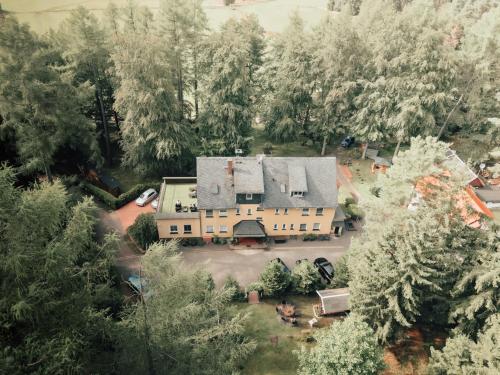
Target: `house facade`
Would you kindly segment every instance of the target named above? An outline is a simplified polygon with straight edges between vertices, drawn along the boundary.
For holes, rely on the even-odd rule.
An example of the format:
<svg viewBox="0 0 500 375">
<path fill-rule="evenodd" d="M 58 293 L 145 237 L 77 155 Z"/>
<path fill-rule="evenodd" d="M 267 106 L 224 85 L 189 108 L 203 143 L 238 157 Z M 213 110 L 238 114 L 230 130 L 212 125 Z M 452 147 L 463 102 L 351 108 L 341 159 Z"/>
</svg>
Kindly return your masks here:
<svg viewBox="0 0 500 375">
<path fill-rule="evenodd" d="M 320 235 L 330 234 L 337 204 L 336 161 L 334 157 L 311 158 L 301 157 L 269 157 L 261 155 L 254 157 L 197 157 L 197 179 L 175 179 L 165 178 L 161 188 L 159 204 L 157 209 L 156 220 L 160 238 L 180 238 L 199 237 L 210 239 L 215 236 L 227 238 L 246 238 L 287 237 L 312 233 Z"/>
</svg>

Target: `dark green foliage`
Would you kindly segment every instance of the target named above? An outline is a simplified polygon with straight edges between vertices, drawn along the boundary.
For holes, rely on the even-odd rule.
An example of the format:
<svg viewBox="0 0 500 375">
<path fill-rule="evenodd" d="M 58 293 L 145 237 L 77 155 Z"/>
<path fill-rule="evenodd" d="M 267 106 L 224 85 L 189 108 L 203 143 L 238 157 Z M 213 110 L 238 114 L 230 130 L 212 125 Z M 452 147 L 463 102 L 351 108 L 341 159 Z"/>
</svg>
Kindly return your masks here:
<svg viewBox="0 0 500 375">
<path fill-rule="evenodd" d="M 285 271 L 282 266 L 278 261 L 274 260 L 267 264 L 260 276 L 260 281 L 262 285 L 264 294 L 267 296 L 277 296 L 283 294 L 287 290 L 290 285 L 291 281 L 291 277 L 290 273 Z"/>
<path fill-rule="evenodd" d="M 133 225 L 128 228 L 128 232 L 131 237 L 138 243 L 141 248 L 145 250 L 153 243 L 158 241 L 159 237 L 155 219 L 153 214 L 148 213 L 146 214 L 140 214 L 136 219 Z"/>
<path fill-rule="evenodd" d="M 223 289 L 228 290 L 230 290 L 231 298 L 231 300 L 236 301 L 244 301 L 245 299 L 245 295 L 236 279 L 230 275 L 226 278 L 226 279 L 223 286 Z"/>
<path fill-rule="evenodd" d="M 344 255 L 338 259 L 334 264 L 334 277 L 331 283 L 331 288 L 343 288 L 347 287 L 350 279 L 348 265 L 347 257 L 348 256 Z"/>
<path fill-rule="evenodd" d="M 303 236 L 303 241 L 315 241 L 319 238 L 318 237 L 316 234 L 312 233 L 308 233 Z"/>
<path fill-rule="evenodd" d="M 363 218 L 364 216 L 364 214 L 357 204 L 352 203 L 345 207 L 345 214 L 349 216 L 351 219 L 355 220 L 359 220 Z"/>
<path fill-rule="evenodd" d="M 126 192 L 122 193 L 117 197 L 115 197 L 109 193 L 87 182 L 82 182 L 81 185 L 82 189 L 90 193 L 96 197 L 101 201 L 107 205 L 111 209 L 117 209 L 136 199 L 141 193 L 150 188 L 153 188 L 158 191 L 160 190 L 160 184 L 138 184 Z"/>
<path fill-rule="evenodd" d="M 315 331 L 316 344 L 309 350 L 303 347 L 301 351 L 297 353 L 299 357 L 299 364 L 298 375 L 306 375 L 349 374 L 370 375 L 375 375 L 380 373 L 385 367 L 383 356 L 383 350 L 378 344 L 371 328 L 359 316 L 351 315 L 344 320 L 333 322 L 331 326 L 327 328 Z"/>
<path fill-rule="evenodd" d="M 245 361 L 255 348 L 255 344 L 246 338 L 244 333 L 246 317 L 235 313 L 231 306 L 232 289 L 214 289 L 213 281 L 207 272 L 193 270 L 182 265 L 181 260 L 175 253 L 177 246 L 175 242 L 157 243 L 151 246 L 142 261 L 143 275 L 148 281 L 148 287 L 152 294 L 143 302 L 132 306 L 121 326 L 122 359 L 120 369 L 121 373 L 131 373 L 142 374 L 147 373 L 183 375 L 188 374 L 227 375 L 234 374 Z"/>
<path fill-rule="evenodd" d="M 182 239 L 182 245 L 185 246 L 195 246 L 200 247 L 198 246 L 203 246 L 205 243 L 202 238 L 198 237 L 191 237 L 193 238 L 188 238 Z"/>
<path fill-rule="evenodd" d="M 316 267 L 308 260 L 304 260 L 294 267 L 292 271 L 292 286 L 294 291 L 300 294 L 309 294 L 314 292 L 321 287 L 322 283 L 320 275 Z"/>
<path fill-rule="evenodd" d="M 117 246 L 117 238 L 107 235 L 101 243 L 94 241 L 95 207 L 89 198 L 72 207 L 68 206 L 68 197 L 61 183 L 57 180 L 51 185 L 46 183 L 26 191 L 14 188 L 14 175 L 12 169 L 1 167 L 0 172 L 0 275 L 2 282 L 0 286 L 0 368 L 14 374 L 31 373 L 49 374 L 82 372 L 101 373 L 115 372 L 113 326 L 110 314 L 119 312 L 122 297 L 112 288 L 111 266 Z"/>
</svg>

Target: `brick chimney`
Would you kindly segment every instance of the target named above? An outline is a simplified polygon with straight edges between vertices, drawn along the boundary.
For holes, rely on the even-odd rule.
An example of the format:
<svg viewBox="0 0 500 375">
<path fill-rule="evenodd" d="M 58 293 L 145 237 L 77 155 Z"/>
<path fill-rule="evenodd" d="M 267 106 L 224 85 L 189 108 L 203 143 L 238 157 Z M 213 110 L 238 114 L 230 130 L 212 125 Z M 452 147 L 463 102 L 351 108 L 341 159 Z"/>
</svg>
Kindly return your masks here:
<svg viewBox="0 0 500 375">
<path fill-rule="evenodd" d="M 228 176 L 233 176 L 234 171 L 233 168 L 233 159 L 228 159 L 227 162 L 227 168 L 226 166 Z"/>
</svg>

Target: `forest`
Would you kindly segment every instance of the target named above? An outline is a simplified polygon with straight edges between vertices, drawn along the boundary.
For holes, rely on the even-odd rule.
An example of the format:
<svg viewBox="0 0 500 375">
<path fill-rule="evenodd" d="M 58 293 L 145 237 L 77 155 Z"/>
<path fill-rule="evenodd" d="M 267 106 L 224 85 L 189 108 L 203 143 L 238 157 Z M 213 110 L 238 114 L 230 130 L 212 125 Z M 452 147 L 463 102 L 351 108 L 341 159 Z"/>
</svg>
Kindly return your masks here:
<svg viewBox="0 0 500 375">
<path fill-rule="evenodd" d="M 315 337 L 316 346 L 298 351 L 298 374 L 377 374 L 384 370 L 381 350 L 418 324 L 446 333 L 446 345 L 430 349 L 428 374 L 495 374 L 500 372 L 500 239 L 498 226 L 492 223 L 486 230 L 470 229 L 458 216 L 451 191 L 436 191 L 424 209 L 414 214 L 402 205 L 412 187 L 425 175 L 444 172 L 437 167 L 446 157 L 447 144 L 454 136 L 478 137 L 491 153 L 500 154 L 500 124 L 490 120 L 499 117 L 500 5 L 497 0 L 352 0 L 328 2 L 332 13 L 308 28 L 297 11 L 289 15 L 288 27 L 281 33 L 267 33 L 253 15 L 227 21 L 220 29 L 211 30 L 200 0 L 161 0 L 157 13 L 130 0 L 125 8 L 111 4 L 101 19 L 83 6 L 73 11 L 61 25 L 40 36 L 0 7 L 0 372 L 11 374 L 239 374 L 257 346 L 244 329 L 249 317 L 234 310 L 235 285 L 217 288 L 209 272 L 184 267 L 175 242 L 151 244 L 141 266 L 152 294 L 129 304 L 124 301 L 114 260 L 118 245 L 116 235 L 99 232 L 96 202 L 75 190 L 71 179 L 83 170 L 117 168 L 140 178 L 195 175 L 195 156 L 230 156 L 239 148 L 248 156 L 256 144 L 255 128 L 261 128 L 268 143 L 281 144 L 297 142 L 324 155 L 347 134 L 363 144 L 362 159 L 371 143 L 390 145 L 394 166 L 378 180 L 372 195 L 361 203 L 366 216 L 363 232 L 352 243 L 337 272 L 351 291 L 351 316 Z M 488 153 L 469 163 L 495 163 Z M 491 167 L 500 176 L 499 163 Z M 459 181 L 449 181 L 458 190 Z"/>
</svg>

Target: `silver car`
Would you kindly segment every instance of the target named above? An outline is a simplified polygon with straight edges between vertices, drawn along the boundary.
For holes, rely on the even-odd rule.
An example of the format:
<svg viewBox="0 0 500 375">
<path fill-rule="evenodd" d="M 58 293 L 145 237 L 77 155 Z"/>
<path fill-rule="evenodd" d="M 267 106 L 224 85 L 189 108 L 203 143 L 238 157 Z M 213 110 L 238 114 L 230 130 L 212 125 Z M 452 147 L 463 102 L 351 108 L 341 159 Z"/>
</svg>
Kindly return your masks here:
<svg viewBox="0 0 500 375">
<path fill-rule="evenodd" d="M 151 207 L 156 210 L 158 206 L 159 200 L 159 198 L 154 199 L 151 203 Z"/>
<path fill-rule="evenodd" d="M 144 206 L 151 201 L 155 199 L 158 195 L 158 194 L 155 189 L 151 188 L 142 193 L 135 201 L 138 206 Z"/>
</svg>

